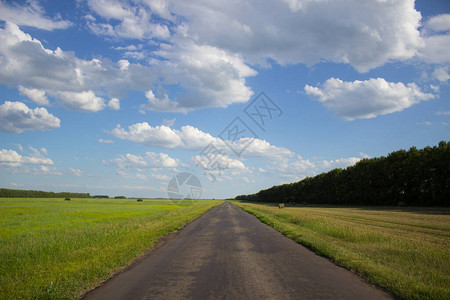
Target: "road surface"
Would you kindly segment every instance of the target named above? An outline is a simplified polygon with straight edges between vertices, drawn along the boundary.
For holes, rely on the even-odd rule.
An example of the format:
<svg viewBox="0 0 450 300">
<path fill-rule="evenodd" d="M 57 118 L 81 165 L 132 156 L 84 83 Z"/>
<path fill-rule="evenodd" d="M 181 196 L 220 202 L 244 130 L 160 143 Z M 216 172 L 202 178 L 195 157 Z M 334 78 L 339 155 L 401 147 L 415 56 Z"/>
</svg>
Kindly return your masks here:
<svg viewBox="0 0 450 300">
<path fill-rule="evenodd" d="M 154 249 L 143 259 L 124 272 L 120 273 L 86 295 L 84 299 L 305 299 L 393 299 L 389 294 L 368 284 L 353 273 L 335 265 L 325 258 L 316 255 L 308 249 L 296 243 L 239 208 L 227 202 L 214 208 L 181 230 L 161 246 Z"/>
</svg>

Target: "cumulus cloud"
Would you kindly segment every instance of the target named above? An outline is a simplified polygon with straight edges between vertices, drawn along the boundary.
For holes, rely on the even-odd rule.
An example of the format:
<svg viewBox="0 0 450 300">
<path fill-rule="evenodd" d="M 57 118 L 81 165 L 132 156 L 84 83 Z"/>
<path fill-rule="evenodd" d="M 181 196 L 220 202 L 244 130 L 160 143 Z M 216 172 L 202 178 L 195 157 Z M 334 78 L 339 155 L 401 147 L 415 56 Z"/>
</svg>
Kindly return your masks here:
<svg viewBox="0 0 450 300">
<path fill-rule="evenodd" d="M 79 169 L 70 168 L 70 171 L 73 175 L 78 176 L 78 177 L 82 175 L 82 171 Z"/>
<path fill-rule="evenodd" d="M 128 130 L 124 129 L 119 125 L 110 132 L 114 136 L 121 139 L 135 142 L 143 144 L 148 146 L 152 146 L 166 148 L 173 148 L 182 145 L 181 139 L 177 133 L 169 127 L 163 125 L 154 127 L 150 126 L 146 121 L 142 123 L 138 123 L 128 126 Z"/>
<path fill-rule="evenodd" d="M 235 141 L 226 141 L 227 145 L 221 138 L 212 136 L 211 134 L 204 132 L 190 125 L 181 126 L 181 129 L 174 129 L 164 125 L 156 126 L 151 126 L 146 122 L 129 125 L 127 130 L 119 125 L 109 133 L 118 138 L 142 144 L 147 146 L 170 149 L 174 148 L 195 151 L 200 151 L 209 145 L 213 145 L 216 149 L 220 149 L 229 154 L 233 154 L 232 148 L 239 149 L 240 145 L 248 145 L 243 153 L 243 157 L 268 157 L 272 158 L 290 156 L 295 155 L 290 150 L 282 147 L 278 147 L 271 145 L 267 141 L 253 138 L 243 137 Z"/>
<path fill-rule="evenodd" d="M 28 0 L 24 5 L 20 5 L 16 3 L 9 3 L 5 1 L 0 1 L 0 20 L 15 23 L 15 24 L 33 27 L 45 30 L 64 29 L 69 27 L 73 24 L 69 21 L 60 19 L 61 18 L 54 18 L 52 19 L 44 15 L 45 13 L 43 9 L 36 0 Z"/>
<path fill-rule="evenodd" d="M 41 165 L 53 165 L 53 161 L 49 158 L 45 157 L 40 151 L 31 147 L 33 153 L 31 155 L 25 156 L 22 155 L 13 150 L 1 149 L 0 152 L 0 164 L 11 167 L 18 167 L 24 164 Z"/>
<path fill-rule="evenodd" d="M 258 172 L 262 173 L 273 172 L 290 179 L 299 179 L 310 176 L 336 168 L 344 168 L 354 164 L 367 156 L 363 154 L 359 157 L 341 158 L 330 160 L 312 160 L 306 159 L 286 148 L 272 145 L 266 141 L 254 138 L 242 154 L 241 159 L 232 158 L 233 152 L 230 147 L 237 147 L 242 143 L 246 144 L 249 138 L 242 138 L 236 141 L 227 141 L 226 145 L 223 140 L 202 131 L 192 126 L 184 126 L 179 130 L 162 125 L 153 127 L 144 122 L 131 125 L 126 129 L 119 126 L 110 132 L 115 137 L 143 144 L 149 146 L 170 149 L 176 149 L 196 151 L 200 153 L 191 158 L 191 163 L 205 172 L 209 179 L 216 180 L 222 179 L 229 175 L 241 175 L 247 173 L 253 173 L 251 169 L 245 165 L 244 161 L 252 159 L 265 159 L 266 169 L 259 168 Z M 132 169 L 134 173 L 144 171 L 156 167 L 175 167 L 183 164 L 175 159 L 173 165 L 161 162 L 167 160 L 163 158 L 163 153 L 157 154 L 149 151 L 145 156 L 138 156 L 129 154 L 120 156 L 113 161 L 118 167 L 117 169 L 120 174 L 121 170 Z"/>
<path fill-rule="evenodd" d="M 25 96 L 32 100 L 34 102 L 40 105 L 48 105 L 49 103 L 45 90 L 36 89 L 23 87 L 24 86 L 19 85 L 18 88 L 20 94 Z"/>
<path fill-rule="evenodd" d="M 231 158 L 225 154 L 216 154 L 212 163 L 211 158 L 204 155 L 197 155 L 192 158 L 192 164 L 203 169 L 204 173 L 208 175 L 208 179 L 214 181 L 218 179 L 217 175 L 218 176 L 223 176 L 227 174 L 234 175 L 234 176 L 243 174 L 244 173 L 251 173 L 250 169 L 240 160 Z"/>
<path fill-rule="evenodd" d="M 147 152 L 143 155 L 137 155 L 126 153 L 128 154 L 121 155 L 110 161 L 115 165 L 117 173 L 124 177 L 131 178 L 139 178 L 143 179 L 147 178 L 146 174 L 150 171 L 154 171 L 163 168 L 174 168 L 180 165 L 179 160 L 171 157 L 165 153 L 161 153 Z M 157 178 L 161 180 L 163 178 Z"/>
<path fill-rule="evenodd" d="M 388 82 L 382 78 L 372 79 L 361 81 L 345 82 L 337 78 L 330 78 L 320 87 L 314 87 L 309 85 L 305 85 L 304 91 L 312 98 L 319 101 L 326 107 L 332 110 L 337 116 L 347 120 L 352 120 L 362 118 L 370 118 L 395 112 L 401 111 L 421 101 L 432 99 L 435 95 L 427 93 L 423 93 L 419 87 L 413 83 L 404 84 L 400 82 L 396 83 Z"/>
<path fill-rule="evenodd" d="M 41 131 L 52 129 L 60 127 L 60 120 L 56 117 L 48 112 L 45 108 L 39 107 L 31 109 L 28 106 L 21 102 L 15 102 L 5 101 L 0 107 L 0 130 L 12 133 L 19 133 L 30 130 Z"/>
<path fill-rule="evenodd" d="M 143 144 L 149 146 L 165 148 L 173 148 L 177 147 L 189 150 L 199 150 L 205 147 L 210 143 L 217 140 L 209 134 L 189 125 L 181 127 L 181 130 L 173 129 L 165 125 L 157 126 L 153 127 L 146 122 L 142 123 L 138 123 L 128 126 L 128 130 L 123 128 L 119 125 L 110 132 L 114 136 L 118 138 Z"/>
<path fill-rule="evenodd" d="M 106 144 L 110 144 L 114 143 L 114 141 L 109 139 L 101 139 L 101 137 L 98 141 L 98 142 Z"/>
<path fill-rule="evenodd" d="M 98 59 L 86 60 L 76 57 L 74 53 L 59 49 L 53 50 L 45 48 L 40 41 L 19 29 L 17 25 L 7 22 L 4 29 L 0 29 L 0 83 L 23 86 L 22 93 L 32 94 L 34 100 L 38 99 L 37 94 L 51 96 L 69 109 L 88 111 L 98 111 L 106 107 L 102 94 L 106 92 L 114 98 L 120 95 L 127 89 L 145 92 L 149 102 L 140 109 L 160 111 L 175 111 L 184 112 L 205 107 L 225 107 L 233 103 L 241 103 L 249 100 L 253 92 L 246 86 L 245 77 L 257 73 L 244 63 L 241 57 L 217 48 L 205 45 L 198 45 L 192 41 L 175 41 L 170 45 L 163 45 L 154 54 L 157 58 L 149 66 L 124 60 L 113 62 L 108 59 Z M 169 94 L 162 89 L 161 86 L 180 85 L 184 92 L 172 99 Z M 115 99 L 110 106 L 117 108 Z M 45 101 L 42 97 L 38 101 Z"/>
<path fill-rule="evenodd" d="M 115 98 L 112 98 L 108 103 L 108 107 L 113 110 L 119 110 L 120 108 L 120 103 L 119 99 Z"/>
<path fill-rule="evenodd" d="M 287 148 L 275 146 L 264 140 L 257 139 L 253 139 L 253 140 L 245 150 L 243 153 L 243 157 L 257 157 L 280 158 L 292 157 L 296 154 Z M 241 143 L 245 143 L 245 139 L 249 138 L 242 138 L 237 142 Z"/>
<path fill-rule="evenodd" d="M 132 5 L 124 1 L 112 0 L 88 0 L 87 2 L 90 9 L 103 20 L 99 21 L 94 18 L 89 18 L 88 26 L 95 34 L 104 35 L 115 37 L 119 37 L 140 39 L 163 38 L 167 38 L 171 35 L 169 29 L 166 25 L 153 22 L 152 13 L 152 9 L 159 14 L 163 13 L 162 5 L 155 4 L 151 4 L 152 1 L 136 2 Z M 109 23 L 110 19 L 114 21 Z"/>
<path fill-rule="evenodd" d="M 339 0 L 335 1 L 304 1 L 286 0 L 284 4 L 279 1 L 265 1 L 263 6 L 260 2 L 224 1 L 205 2 L 206 1 L 173 1 L 171 8 L 173 13 L 187 20 L 184 24 L 186 33 L 203 43 L 243 55 L 253 62 L 259 62 L 272 59 L 281 64 L 289 64 L 302 63 L 311 65 L 324 60 L 341 63 L 349 63 L 359 71 L 364 72 L 395 59 L 402 60 L 412 58 L 423 45 L 418 28 L 420 25 L 421 15 L 414 7 L 414 1 L 409 0 L 391 1 L 378 1 L 374 0 L 359 2 Z"/>
<path fill-rule="evenodd" d="M 432 74 L 434 78 L 435 78 L 441 82 L 446 82 L 450 79 L 450 75 L 448 72 L 448 67 L 439 67 L 435 69 Z"/>
<path fill-rule="evenodd" d="M 0 29 L 0 66 L 3 70 L 0 74 L 0 82 L 13 85 L 20 84 L 19 91 L 34 101 L 42 104 L 47 103 L 46 92 L 49 92 L 60 100 L 66 106 L 71 108 L 92 110 L 99 105 L 87 103 L 86 96 L 92 96 L 92 92 L 83 92 L 86 88 L 81 68 L 77 68 L 77 63 L 86 67 L 96 62 L 80 61 L 74 58 L 73 54 L 65 52 L 58 48 L 54 51 L 44 48 L 41 42 L 33 38 L 19 29 L 17 25 L 7 22 L 4 29 Z M 85 94 L 75 95 L 76 91 Z"/>
<path fill-rule="evenodd" d="M 219 48 L 206 45 L 199 45 L 192 41 L 174 37 L 174 44 L 162 44 L 160 49 L 154 53 L 163 58 L 163 61 L 155 62 L 154 68 L 159 70 L 165 84 L 180 84 L 186 92 L 174 99 L 170 99 L 169 95 L 162 89 L 155 93 L 152 89 L 146 92 L 148 104 L 141 107 L 150 110 L 176 112 L 186 112 L 194 109 L 206 107 L 226 107 L 234 103 L 242 103 L 248 101 L 253 94 L 250 88 L 246 86 L 245 78 L 256 75 L 256 71 L 249 67 L 239 55 L 230 53 Z"/>
<path fill-rule="evenodd" d="M 362 159 L 362 158 L 358 157 L 351 157 L 347 158 L 341 158 L 334 160 L 322 160 L 315 163 L 319 170 L 329 170 L 337 168 L 346 168 L 346 167 L 354 165 Z M 367 158 L 364 154 L 361 154 L 363 158 Z"/>
<path fill-rule="evenodd" d="M 166 175 L 162 174 L 151 174 L 151 177 L 161 181 L 169 181 L 170 177 Z"/>
<path fill-rule="evenodd" d="M 102 97 L 97 97 L 93 91 L 73 92 L 63 91 L 65 92 L 59 92 L 56 94 L 62 104 L 66 107 L 70 109 L 77 110 L 92 112 L 96 112 L 103 109 L 105 106 L 105 101 Z"/>
<path fill-rule="evenodd" d="M 444 116 L 450 116 L 450 111 L 440 111 L 436 112 L 437 115 Z"/>
<path fill-rule="evenodd" d="M 288 179 L 291 181 L 297 181 L 309 176 L 314 176 L 321 173 L 329 171 L 336 168 L 344 168 L 355 165 L 355 164 L 368 156 L 363 154 L 358 157 L 339 158 L 334 160 L 318 159 L 311 160 L 303 158 L 303 157 L 297 154 L 295 156 L 291 157 L 280 158 L 272 162 L 268 165 L 268 169 L 279 174 L 283 177 Z"/>
<path fill-rule="evenodd" d="M 115 48 L 129 58 L 114 62 L 106 58 L 80 59 L 72 52 L 58 48 L 54 50 L 45 48 L 40 41 L 23 32 L 14 22 L 21 24 L 18 20 L 9 18 L 0 32 L 0 83 L 22 87 L 22 93 L 43 106 L 50 95 L 67 108 L 85 111 L 97 111 L 106 108 L 105 94 L 114 99 L 122 96 L 124 90 L 136 90 L 146 94 L 147 103 L 139 107 L 142 112 L 146 109 L 156 111 L 184 112 L 207 107 L 226 107 L 234 103 L 244 103 L 254 94 L 245 79 L 257 73 L 250 65 L 259 64 L 267 67 L 273 62 L 281 64 L 313 64 L 324 61 L 350 64 L 360 72 L 365 72 L 393 60 L 404 60 L 418 55 L 427 61 L 447 62 L 448 15 L 437 16 L 427 21 L 421 35 L 419 29 L 421 17 L 412 0 L 384 1 L 369 0 L 357 5 L 351 1 L 326 1 L 268 0 L 263 3 L 234 1 L 145 1 L 89 0 L 86 7 L 89 11 L 84 19 L 93 32 L 122 40 L 139 39 L 139 43 L 122 44 Z M 32 0 L 25 5 L 42 17 L 45 12 Z M 4 3 L 3 11 L 28 9 Z M 121 106 L 110 100 L 108 107 L 115 109 Z M 177 86 L 176 94 L 168 87 Z"/>
<path fill-rule="evenodd" d="M 442 14 L 433 17 L 426 21 L 423 28 L 422 33 L 423 38 L 425 43 L 425 47 L 420 51 L 419 56 L 427 62 L 432 63 L 450 63 L 450 54 L 448 50 L 448 46 L 450 43 L 450 14 Z"/>
</svg>

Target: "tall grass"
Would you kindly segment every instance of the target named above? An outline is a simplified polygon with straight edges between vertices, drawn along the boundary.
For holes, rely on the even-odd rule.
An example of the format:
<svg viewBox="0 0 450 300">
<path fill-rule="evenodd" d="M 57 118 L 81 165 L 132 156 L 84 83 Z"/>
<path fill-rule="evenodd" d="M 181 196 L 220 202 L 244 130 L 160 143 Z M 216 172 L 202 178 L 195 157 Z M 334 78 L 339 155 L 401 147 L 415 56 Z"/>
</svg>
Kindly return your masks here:
<svg viewBox="0 0 450 300">
<path fill-rule="evenodd" d="M 162 236 L 179 229 L 185 224 L 199 216 L 209 209 L 221 203 L 220 201 L 200 201 L 193 205 L 176 206 L 167 200 L 147 200 L 141 203 L 135 200 L 79 199 L 68 201 L 61 199 L 8 199 L 2 198 L 0 204 L 0 299 L 64 299 L 77 298 L 87 290 L 97 285 L 144 253 Z"/>
<path fill-rule="evenodd" d="M 311 248 L 319 254 L 328 257 L 337 264 L 357 272 L 371 282 L 390 291 L 399 298 L 410 299 L 450 299 L 450 209 L 422 208 L 415 209 L 407 208 L 373 208 L 363 207 L 359 208 L 343 207 L 287 207 L 281 210 L 274 204 L 259 204 L 240 202 L 233 203 L 256 216 L 264 222 L 296 241 Z"/>
</svg>

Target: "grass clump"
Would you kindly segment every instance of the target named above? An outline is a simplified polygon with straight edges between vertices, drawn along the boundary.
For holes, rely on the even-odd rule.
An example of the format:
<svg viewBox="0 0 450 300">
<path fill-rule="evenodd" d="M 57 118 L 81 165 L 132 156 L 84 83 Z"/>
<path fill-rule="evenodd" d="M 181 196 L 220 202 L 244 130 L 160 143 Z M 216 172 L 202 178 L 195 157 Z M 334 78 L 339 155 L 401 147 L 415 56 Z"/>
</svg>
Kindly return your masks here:
<svg viewBox="0 0 450 300">
<path fill-rule="evenodd" d="M 0 299 L 69 299 L 78 298 L 86 291 L 100 283 L 144 253 L 162 236 L 179 229 L 211 208 L 221 203 L 221 201 L 199 201 L 193 205 L 174 205 L 168 200 L 155 200 L 138 203 L 134 200 L 100 199 L 73 199 L 64 203 L 59 199 L 4 199 L 0 200 L 0 275 Z"/>
<path fill-rule="evenodd" d="M 311 248 L 319 254 L 327 257 L 336 263 L 358 273 L 374 284 L 387 289 L 400 299 L 450 299 L 450 208 L 422 208 L 336 207 L 317 206 L 305 207 L 287 207 L 281 211 L 275 204 L 261 204 L 233 201 L 233 203 L 256 216 L 261 220 L 294 240 Z"/>
</svg>

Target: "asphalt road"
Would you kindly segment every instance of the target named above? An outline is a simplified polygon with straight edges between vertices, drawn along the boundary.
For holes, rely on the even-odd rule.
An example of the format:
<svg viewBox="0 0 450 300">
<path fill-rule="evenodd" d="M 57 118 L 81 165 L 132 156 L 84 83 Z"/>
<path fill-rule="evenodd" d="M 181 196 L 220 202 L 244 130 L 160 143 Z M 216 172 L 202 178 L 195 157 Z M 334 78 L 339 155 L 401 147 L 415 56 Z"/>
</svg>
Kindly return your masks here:
<svg viewBox="0 0 450 300">
<path fill-rule="evenodd" d="M 227 202 L 214 208 L 178 232 L 160 246 L 154 249 L 144 258 L 127 270 L 117 275 L 86 295 L 84 299 L 393 299 L 389 294 L 368 284 L 353 273 L 337 266 L 284 236 L 256 218 Z"/>
</svg>

